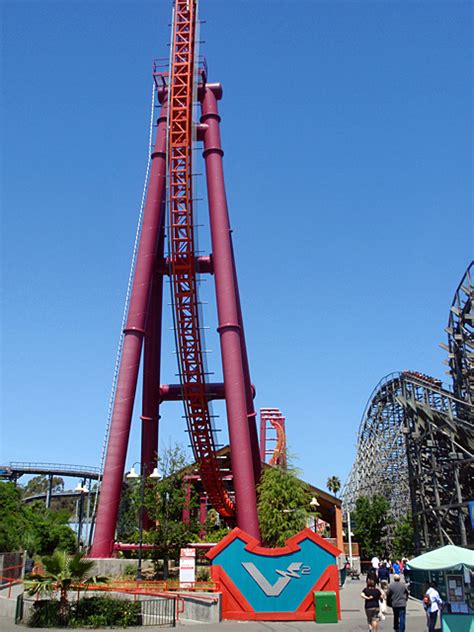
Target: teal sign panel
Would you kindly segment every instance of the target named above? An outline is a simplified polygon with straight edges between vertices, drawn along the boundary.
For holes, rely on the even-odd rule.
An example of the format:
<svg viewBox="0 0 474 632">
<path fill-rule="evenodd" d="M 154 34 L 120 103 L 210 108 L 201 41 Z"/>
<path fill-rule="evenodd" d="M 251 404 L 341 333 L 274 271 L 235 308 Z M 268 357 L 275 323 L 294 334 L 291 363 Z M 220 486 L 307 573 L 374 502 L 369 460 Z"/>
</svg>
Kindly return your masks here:
<svg viewBox="0 0 474 632">
<path fill-rule="evenodd" d="M 254 613 L 287 613 L 296 612 L 307 596 L 313 601 L 312 594 L 320 579 L 331 570 L 337 579 L 336 558 L 340 551 L 314 533 L 306 529 L 287 541 L 287 546 L 279 549 L 266 549 L 260 546 L 250 537 L 239 529 L 235 529 L 207 555 L 212 559 L 212 565 L 225 573 L 226 582 L 232 585 L 230 592 L 237 600 L 242 596 Z"/>
</svg>

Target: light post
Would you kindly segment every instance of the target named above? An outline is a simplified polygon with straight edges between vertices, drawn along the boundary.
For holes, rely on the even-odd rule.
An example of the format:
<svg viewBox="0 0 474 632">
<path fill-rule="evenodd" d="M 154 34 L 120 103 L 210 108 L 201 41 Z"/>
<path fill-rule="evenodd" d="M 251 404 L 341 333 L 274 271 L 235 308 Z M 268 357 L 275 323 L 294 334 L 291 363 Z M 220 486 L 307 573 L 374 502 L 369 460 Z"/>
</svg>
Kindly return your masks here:
<svg viewBox="0 0 474 632">
<path fill-rule="evenodd" d="M 309 503 L 313 510 L 314 511 L 316 511 L 316 508 L 321 505 L 320 504 L 317 499 L 316 497 L 313 497 Z"/>
<path fill-rule="evenodd" d="M 316 512 L 318 506 L 319 508 L 320 504 L 317 499 L 316 497 L 312 497 L 311 501 L 309 503 L 312 512 Z M 313 528 L 314 532 L 317 532 L 317 520 L 318 520 L 317 516 L 314 516 L 313 519 L 314 525 L 313 523 Z"/>
<path fill-rule="evenodd" d="M 351 530 L 351 520 L 350 511 L 348 511 L 347 514 L 347 526 L 348 534 L 349 556 L 349 561 L 350 567 L 352 570 L 353 566 L 352 547 L 352 536 L 354 535 Z"/>
<path fill-rule="evenodd" d="M 314 496 L 309 503 L 310 506 L 312 511 L 316 511 L 316 507 L 320 505 L 316 498 Z M 291 513 L 295 512 L 299 510 L 299 508 L 295 508 L 297 509 L 283 509 L 282 512 L 285 513 Z"/>
<path fill-rule="evenodd" d="M 142 467 L 143 471 L 141 475 L 137 473 L 134 466 L 139 464 L 141 467 L 141 462 L 135 462 L 126 476 L 126 478 L 131 480 L 141 478 L 140 491 L 139 525 L 139 540 L 138 561 L 136 581 L 142 580 L 142 556 L 143 534 L 144 495 L 146 474 L 146 464 Z M 161 477 L 156 466 L 152 473 L 147 477 L 152 480 L 159 480 Z"/>
<path fill-rule="evenodd" d="M 82 524 L 83 520 L 84 502 L 84 494 L 88 494 L 89 490 L 85 485 L 85 480 L 81 483 L 78 483 L 74 491 L 80 494 L 79 502 L 78 519 L 77 546 L 77 551 L 79 551 L 81 547 Z"/>
</svg>

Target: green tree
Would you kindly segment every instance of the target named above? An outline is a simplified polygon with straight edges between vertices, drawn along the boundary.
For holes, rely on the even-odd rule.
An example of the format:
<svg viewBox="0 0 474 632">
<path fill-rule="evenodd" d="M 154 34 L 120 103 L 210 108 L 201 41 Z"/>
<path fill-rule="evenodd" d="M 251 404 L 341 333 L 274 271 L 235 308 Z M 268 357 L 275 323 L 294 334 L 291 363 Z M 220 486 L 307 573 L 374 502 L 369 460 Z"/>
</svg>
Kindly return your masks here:
<svg viewBox="0 0 474 632">
<path fill-rule="evenodd" d="M 264 469 L 258 489 L 258 510 L 260 529 L 263 542 L 268 546 L 273 547 L 283 546 L 287 539 L 305 527 L 309 513 L 311 496 L 302 483 L 291 470 L 284 470 L 278 467 L 270 467 Z"/>
<path fill-rule="evenodd" d="M 409 512 L 396 523 L 393 538 L 393 546 L 392 553 L 395 558 L 400 559 L 403 557 L 408 557 L 414 555 L 414 531 L 412 515 Z"/>
<path fill-rule="evenodd" d="M 73 530 L 68 526 L 69 516 L 69 511 L 53 511 L 49 509 L 40 501 L 25 506 L 24 513 L 29 525 L 29 531 L 31 539 L 30 548 L 33 544 L 33 551 L 40 555 L 50 555 L 57 549 L 71 553 L 75 551 L 76 543 L 76 536 Z"/>
<path fill-rule="evenodd" d="M 207 516 L 204 528 L 205 533 L 203 538 L 199 538 L 204 542 L 211 542 L 216 543 L 223 539 L 231 530 L 221 519 L 217 511 L 213 507 L 207 512 Z"/>
<path fill-rule="evenodd" d="M 138 526 L 139 498 L 139 491 L 136 484 L 125 480 L 122 484 L 122 490 L 120 500 L 119 510 L 117 522 L 117 539 L 121 542 L 129 542 L 133 540 L 136 535 Z"/>
<path fill-rule="evenodd" d="M 21 502 L 21 494 L 20 489 L 16 487 L 14 483 L 8 482 L 0 482 L 0 551 L 16 551 L 21 550 L 25 533 L 28 529 L 28 526 L 23 506 Z"/>
<path fill-rule="evenodd" d="M 22 488 L 22 497 L 26 498 L 33 496 L 47 493 L 49 486 L 49 477 L 43 475 L 39 475 L 30 479 L 24 488 Z M 64 480 L 62 477 L 54 476 L 52 478 L 52 493 L 64 491 Z"/>
<path fill-rule="evenodd" d="M 327 481 L 326 486 L 330 492 L 332 492 L 336 497 L 341 488 L 341 483 L 340 479 L 336 476 L 332 476 L 327 479 Z"/>
<path fill-rule="evenodd" d="M 25 586 L 29 594 L 33 595 L 37 593 L 46 593 L 50 594 L 54 591 L 60 591 L 60 605 L 59 609 L 60 623 L 65 626 L 69 620 L 71 609 L 68 597 L 68 592 L 73 589 L 75 584 L 80 584 L 85 587 L 91 583 L 106 582 L 106 578 L 92 575 L 92 570 L 94 566 L 94 560 L 83 560 L 83 553 L 78 553 L 73 556 L 68 555 L 62 551 L 56 551 L 53 555 L 42 558 L 42 562 L 44 569 L 44 575 L 33 575 L 29 581 L 25 582 Z"/>
<path fill-rule="evenodd" d="M 197 506 L 197 497 L 192 485 L 190 502 L 191 518 L 189 524 L 185 524 L 182 517 L 183 507 L 186 501 L 186 483 L 184 479 L 189 462 L 183 449 L 180 445 L 168 447 L 158 459 L 158 465 L 162 478 L 158 482 L 148 481 L 145 492 L 145 505 L 148 516 L 155 524 L 154 528 L 146 534 L 146 540 L 156 545 L 155 556 L 163 560 L 163 573 L 165 580 L 168 576 L 168 565 L 170 559 L 177 559 L 179 555 L 179 550 L 191 541 L 197 539 L 198 527 L 193 511 Z"/>
<path fill-rule="evenodd" d="M 42 502 L 38 502 L 27 505 L 23 504 L 21 498 L 21 491 L 14 483 L 8 482 L 0 484 L 0 550 L 7 551 L 14 551 L 27 549 L 30 555 L 37 554 L 44 555 L 52 553 L 56 548 L 60 548 L 73 551 L 75 546 L 75 535 L 68 525 L 68 512 L 55 512 L 46 508 Z"/>
<path fill-rule="evenodd" d="M 191 519 L 189 524 L 183 524 L 182 515 L 186 497 L 186 483 L 184 478 L 188 470 L 189 460 L 180 444 L 166 448 L 158 459 L 158 466 L 161 476 L 160 481 L 145 479 L 144 496 L 144 509 L 153 526 L 143 533 L 143 542 L 156 545 L 153 552 L 143 552 L 143 557 L 151 557 L 156 560 L 163 559 L 163 576 L 167 577 L 169 560 L 179 558 L 179 549 L 191 541 L 197 539 L 199 527 L 193 510 L 197 508 L 198 502 L 195 491 L 191 485 Z M 142 479 L 132 480 L 125 479 L 118 519 L 118 539 L 122 541 L 138 543 L 142 484 Z M 128 557 L 136 557 L 138 553 L 129 553 Z"/>
<path fill-rule="evenodd" d="M 368 557 L 375 555 L 381 556 L 386 554 L 387 547 L 385 533 L 388 520 L 388 514 L 390 506 L 387 499 L 379 495 L 371 497 L 359 497 L 356 502 L 356 508 L 351 514 L 355 539 L 359 542 L 363 556 Z"/>
</svg>

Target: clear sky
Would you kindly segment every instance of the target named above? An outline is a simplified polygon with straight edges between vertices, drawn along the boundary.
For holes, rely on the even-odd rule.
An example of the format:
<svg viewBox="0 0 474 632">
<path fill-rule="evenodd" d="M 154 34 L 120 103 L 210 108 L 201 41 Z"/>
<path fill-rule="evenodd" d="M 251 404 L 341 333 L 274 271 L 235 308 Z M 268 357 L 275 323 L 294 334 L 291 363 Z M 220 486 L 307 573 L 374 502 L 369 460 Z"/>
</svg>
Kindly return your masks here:
<svg viewBox="0 0 474 632">
<path fill-rule="evenodd" d="M 286 416 L 290 449 L 308 481 L 322 486 L 330 475 L 346 478 L 354 457 L 357 429 L 368 397 L 379 380 L 390 371 L 413 369 L 444 378 L 442 342 L 452 297 L 472 254 L 472 8 L 469 1 L 247 1 L 201 0 L 200 8 L 210 80 L 224 83 L 221 107 L 226 180 L 253 382 L 257 388 L 256 406 L 279 406 Z M 99 465 L 107 406 L 146 161 L 152 58 L 168 56 L 170 1 L 3 1 L 1 78 L 3 291 L 2 324 L 2 427 L 0 461 L 25 460 Z M 187 442 L 180 404 L 163 406 L 160 443 Z M 220 358 L 216 341 L 213 289 L 209 279 L 203 285 L 211 367 L 220 378 Z M 175 382 L 176 364 L 167 305 L 162 382 Z M 139 459 L 138 408 L 136 404 L 127 465 Z M 208 253 L 206 207 L 200 204 L 201 246 Z M 205 195 L 205 182 L 201 177 L 200 194 Z"/>
</svg>

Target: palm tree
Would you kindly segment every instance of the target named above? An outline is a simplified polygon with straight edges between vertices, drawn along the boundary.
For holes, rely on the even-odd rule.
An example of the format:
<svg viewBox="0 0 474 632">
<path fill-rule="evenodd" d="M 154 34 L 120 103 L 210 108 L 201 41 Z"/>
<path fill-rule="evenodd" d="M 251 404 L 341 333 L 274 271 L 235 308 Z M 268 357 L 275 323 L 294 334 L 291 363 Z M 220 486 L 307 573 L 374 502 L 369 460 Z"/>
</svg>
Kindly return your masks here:
<svg viewBox="0 0 474 632">
<path fill-rule="evenodd" d="M 341 488 L 341 484 L 340 479 L 336 476 L 332 476 L 328 478 L 326 485 L 329 491 L 330 491 L 336 496 L 338 495 L 337 494 Z"/>
<path fill-rule="evenodd" d="M 60 591 L 59 617 L 62 624 L 66 624 L 70 615 L 70 604 L 68 598 L 68 593 L 76 584 L 80 584 L 85 587 L 92 583 L 103 583 L 107 581 L 106 577 L 95 576 L 91 574 L 92 569 L 95 561 L 83 559 L 83 553 L 77 553 L 73 556 L 69 556 L 66 552 L 60 551 L 56 551 L 53 555 L 42 558 L 42 563 L 45 572 L 44 575 L 33 575 L 25 584 L 29 594 L 46 593 L 50 594 L 56 591 Z"/>
</svg>

